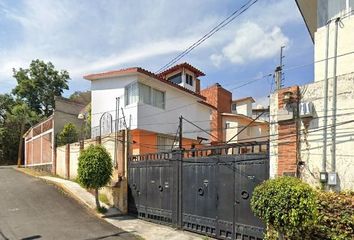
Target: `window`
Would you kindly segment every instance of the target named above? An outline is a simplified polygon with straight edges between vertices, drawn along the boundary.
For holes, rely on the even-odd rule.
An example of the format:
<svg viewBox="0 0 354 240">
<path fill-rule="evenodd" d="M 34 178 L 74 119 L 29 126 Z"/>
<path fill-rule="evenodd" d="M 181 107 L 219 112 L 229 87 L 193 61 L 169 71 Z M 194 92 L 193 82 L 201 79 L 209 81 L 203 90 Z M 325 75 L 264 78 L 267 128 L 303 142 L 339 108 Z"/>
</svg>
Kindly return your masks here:
<svg viewBox="0 0 354 240">
<path fill-rule="evenodd" d="M 156 89 L 152 89 L 152 105 L 156 107 L 158 107 L 164 109 L 165 107 L 165 93 Z"/>
<path fill-rule="evenodd" d="M 326 25 L 328 21 L 329 20 L 335 18 L 335 17 L 344 15 L 348 13 L 352 10 L 353 10 L 354 4 L 354 0 L 319 0 L 317 6 L 317 23 L 318 27 L 321 27 Z"/>
<path fill-rule="evenodd" d="M 230 129 L 230 123 L 226 122 L 228 123 L 225 123 L 225 129 Z"/>
<path fill-rule="evenodd" d="M 179 74 L 176 74 L 172 76 L 167 79 L 168 80 L 176 84 L 178 84 L 182 83 L 182 73 L 177 73 Z"/>
<path fill-rule="evenodd" d="M 191 86 L 193 86 L 193 76 L 192 76 L 188 74 L 186 74 L 186 83 L 190 85 Z"/>
<path fill-rule="evenodd" d="M 147 104 L 151 104 L 151 87 L 144 84 L 139 83 L 139 101 L 144 103 Z"/>
<path fill-rule="evenodd" d="M 236 111 L 237 107 L 237 105 L 236 104 L 232 104 L 232 111 Z"/>
<path fill-rule="evenodd" d="M 157 138 L 158 151 L 161 152 L 171 151 L 171 149 L 177 146 L 178 146 L 178 141 L 175 141 L 173 137 L 162 135 L 158 135 Z"/>
<path fill-rule="evenodd" d="M 135 103 L 139 101 L 140 102 L 164 109 L 165 107 L 165 93 L 156 89 L 150 87 L 150 86 L 140 83 L 134 83 L 125 87 L 125 105 L 127 105 Z"/>
<path fill-rule="evenodd" d="M 138 100 L 138 83 L 134 83 L 125 87 L 125 105 L 129 105 L 137 102 Z"/>
</svg>

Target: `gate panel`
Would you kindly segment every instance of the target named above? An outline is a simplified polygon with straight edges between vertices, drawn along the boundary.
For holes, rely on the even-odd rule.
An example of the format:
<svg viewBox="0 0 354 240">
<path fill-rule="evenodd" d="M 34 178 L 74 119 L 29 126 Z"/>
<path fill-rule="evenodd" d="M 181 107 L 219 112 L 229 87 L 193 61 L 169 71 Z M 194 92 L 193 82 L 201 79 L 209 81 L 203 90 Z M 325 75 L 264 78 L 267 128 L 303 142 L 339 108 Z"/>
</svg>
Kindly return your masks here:
<svg viewBox="0 0 354 240">
<path fill-rule="evenodd" d="M 264 180 L 268 179 L 268 167 L 267 160 L 266 156 L 257 154 L 253 155 L 240 155 L 239 161 L 235 162 L 235 169 L 236 167 L 235 176 L 235 201 L 236 205 L 235 212 L 236 219 L 235 220 L 235 239 L 262 239 L 263 235 L 264 225 L 259 218 L 255 217 L 253 213 L 250 206 L 250 202 L 254 188 L 258 185 Z"/>
<path fill-rule="evenodd" d="M 233 226 L 235 218 L 234 192 L 235 182 L 235 171 L 234 167 L 233 158 L 227 157 L 229 158 L 223 158 L 221 162 L 218 163 L 217 184 L 217 197 L 218 201 L 217 208 L 217 234 L 218 238 L 223 239 L 232 239 L 233 234 Z"/>
<path fill-rule="evenodd" d="M 216 186 L 215 173 L 216 165 L 215 161 L 208 159 L 188 159 L 183 161 L 183 188 L 182 186 L 183 198 L 183 228 L 187 230 L 193 231 L 204 235 L 207 234 L 211 236 L 216 236 Z"/>
</svg>

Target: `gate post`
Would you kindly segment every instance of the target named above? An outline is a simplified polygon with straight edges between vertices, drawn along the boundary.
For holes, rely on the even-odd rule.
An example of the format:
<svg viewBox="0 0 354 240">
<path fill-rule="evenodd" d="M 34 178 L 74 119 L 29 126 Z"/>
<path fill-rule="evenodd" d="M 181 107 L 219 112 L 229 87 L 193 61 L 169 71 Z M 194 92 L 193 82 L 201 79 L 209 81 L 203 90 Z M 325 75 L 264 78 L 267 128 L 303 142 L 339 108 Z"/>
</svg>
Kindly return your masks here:
<svg viewBox="0 0 354 240">
<path fill-rule="evenodd" d="M 173 179 L 174 181 L 173 188 L 174 196 L 172 200 L 172 224 L 176 226 L 178 228 L 182 228 L 183 226 L 183 193 L 182 189 L 183 181 L 183 173 L 182 175 L 183 163 L 182 161 L 183 157 L 183 150 L 176 150 L 172 152 Z"/>
</svg>

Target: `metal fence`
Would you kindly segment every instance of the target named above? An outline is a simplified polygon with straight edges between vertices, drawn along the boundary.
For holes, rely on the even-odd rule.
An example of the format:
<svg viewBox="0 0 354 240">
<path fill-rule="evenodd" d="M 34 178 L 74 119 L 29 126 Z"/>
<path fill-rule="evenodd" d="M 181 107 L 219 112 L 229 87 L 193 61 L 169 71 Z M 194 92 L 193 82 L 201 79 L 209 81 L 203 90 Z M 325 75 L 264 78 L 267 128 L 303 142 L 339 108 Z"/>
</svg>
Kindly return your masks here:
<svg viewBox="0 0 354 240">
<path fill-rule="evenodd" d="M 253 215 L 250 205 L 253 189 L 260 183 L 269 178 L 269 165 L 268 142 L 251 142 L 253 143 L 234 144 L 198 149 L 132 156 L 128 164 L 128 203 L 129 212 L 137 215 L 143 219 L 160 223 L 177 226 L 184 229 L 220 239 L 262 239 L 264 227 L 261 221 Z"/>
</svg>

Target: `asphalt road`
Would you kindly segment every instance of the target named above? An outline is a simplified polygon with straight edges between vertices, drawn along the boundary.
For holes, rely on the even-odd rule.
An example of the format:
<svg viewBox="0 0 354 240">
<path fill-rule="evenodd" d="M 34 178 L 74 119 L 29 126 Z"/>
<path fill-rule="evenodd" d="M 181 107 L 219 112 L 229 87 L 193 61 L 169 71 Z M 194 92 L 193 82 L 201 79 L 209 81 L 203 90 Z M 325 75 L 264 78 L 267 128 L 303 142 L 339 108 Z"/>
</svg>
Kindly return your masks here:
<svg viewBox="0 0 354 240">
<path fill-rule="evenodd" d="M 117 228 L 92 214 L 75 200 L 71 198 L 52 185 L 50 185 L 39 179 L 32 177 L 8 167 L 0 167 L 0 240 L 15 239 L 31 240 L 34 239 L 63 239 L 67 240 L 76 239 L 84 240 L 105 239 L 127 239 L 136 239 L 132 235 Z"/>
</svg>

